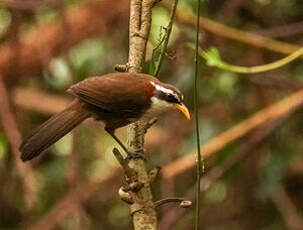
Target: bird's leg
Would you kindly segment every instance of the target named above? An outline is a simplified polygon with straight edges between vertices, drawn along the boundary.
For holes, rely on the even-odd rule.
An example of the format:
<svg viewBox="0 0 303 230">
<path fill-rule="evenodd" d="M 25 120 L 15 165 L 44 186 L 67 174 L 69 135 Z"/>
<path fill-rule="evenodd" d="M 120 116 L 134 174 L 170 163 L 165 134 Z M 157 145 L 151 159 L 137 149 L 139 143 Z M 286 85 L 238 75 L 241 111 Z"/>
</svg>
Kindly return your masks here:
<svg viewBox="0 0 303 230">
<path fill-rule="evenodd" d="M 127 161 L 131 159 L 142 159 L 146 161 L 147 160 L 145 155 L 144 154 L 144 150 L 140 149 L 137 149 L 139 150 L 135 150 L 134 152 L 128 152 L 127 155 L 126 159 Z"/>
<path fill-rule="evenodd" d="M 125 146 L 120 140 L 114 133 L 115 132 L 113 132 L 106 130 L 112 137 L 121 147 L 128 155 L 129 152 L 127 148 Z"/>
<path fill-rule="evenodd" d="M 116 136 L 112 130 L 105 129 L 113 138 L 121 147 L 127 154 L 126 160 L 132 159 L 136 159 L 140 158 L 146 160 L 146 158 L 144 154 L 141 152 L 145 152 L 140 150 L 134 152 L 130 152 L 117 136 Z"/>
</svg>

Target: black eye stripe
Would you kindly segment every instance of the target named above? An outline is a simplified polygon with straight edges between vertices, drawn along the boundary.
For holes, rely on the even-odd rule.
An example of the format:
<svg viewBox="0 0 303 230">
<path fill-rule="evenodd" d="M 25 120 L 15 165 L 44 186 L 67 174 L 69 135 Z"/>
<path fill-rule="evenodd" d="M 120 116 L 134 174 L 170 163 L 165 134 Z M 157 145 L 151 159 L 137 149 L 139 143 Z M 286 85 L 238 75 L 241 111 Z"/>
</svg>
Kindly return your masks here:
<svg viewBox="0 0 303 230">
<path fill-rule="evenodd" d="M 169 93 L 170 92 L 156 91 L 158 92 L 154 95 L 157 97 L 162 100 L 166 101 L 170 103 L 178 103 L 178 104 L 182 103 L 183 99 L 183 95 L 182 94 L 177 92 Z"/>
<path fill-rule="evenodd" d="M 173 103 L 179 103 L 179 100 L 175 95 L 171 94 L 166 94 L 166 99 L 165 97 L 166 101 Z"/>
</svg>

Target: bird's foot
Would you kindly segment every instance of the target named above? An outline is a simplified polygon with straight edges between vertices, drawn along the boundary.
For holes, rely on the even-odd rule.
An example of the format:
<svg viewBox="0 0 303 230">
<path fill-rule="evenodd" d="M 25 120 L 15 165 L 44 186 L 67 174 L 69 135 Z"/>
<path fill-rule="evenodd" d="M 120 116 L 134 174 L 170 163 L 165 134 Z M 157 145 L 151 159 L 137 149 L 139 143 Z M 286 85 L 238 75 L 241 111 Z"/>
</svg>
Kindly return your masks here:
<svg viewBox="0 0 303 230">
<path fill-rule="evenodd" d="M 132 159 L 142 159 L 146 161 L 147 161 L 147 159 L 144 153 L 145 152 L 144 149 L 139 149 L 137 150 L 136 150 L 132 152 L 128 151 L 127 154 L 126 160 L 128 161 Z"/>
</svg>

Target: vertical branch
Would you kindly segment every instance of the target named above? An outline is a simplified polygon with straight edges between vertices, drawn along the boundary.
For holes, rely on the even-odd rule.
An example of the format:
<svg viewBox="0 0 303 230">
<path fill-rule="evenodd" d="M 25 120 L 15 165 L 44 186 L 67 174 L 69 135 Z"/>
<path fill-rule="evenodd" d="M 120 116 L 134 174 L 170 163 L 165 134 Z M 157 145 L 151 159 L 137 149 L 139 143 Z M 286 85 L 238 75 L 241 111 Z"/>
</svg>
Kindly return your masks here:
<svg viewBox="0 0 303 230">
<path fill-rule="evenodd" d="M 33 207 L 37 199 L 32 186 L 35 181 L 33 172 L 29 164 L 22 164 L 20 158 L 20 154 L 18 148 L 21 143 L 21 136 L 16 124 L 15 118 L 11 110 L 11 107 L 9 103 L 9 99 L 7 90 L 3 81 L 3 77 L 0 76 L 0 112 L 1 120 L 4 131 L 8 138 L 11 145 L 11 151 L 12 149 L 14 163 L 19 175 L 21 176 L 24 190 L 25 198 L 26 203 L 29 208 Z"/>
<path fill-rule="evenodd" d="M 156 3 L 155 0 L 131 0 L 130 5 L 130 14 L 129 37 L 129 49 L 128 72 L 135 73 L 142 72 L 145 59 L 146 46 L 150 30 L 151 24 L 152 7 Z M 130 191 L 133 202 L 130 206 L 133 222 L 134 229 L 156 229 L 157 219 L 150 188 L 150 180 L 146 168 L 145 163 L 143 159 L 131 159 L 128 164 L 130 168 L 135 170 L 130 179 L 133 182 L 137 182 L 143 185 L 138 191 Z M 145 122 L 139 121 L 129 126 L 128 131 L 128 144 L 130 151 L 143 151 L 145 129 L 146 125 Z"/>
<path fill-rule="evenodd" d="M 146 47 L 151 21 L 151 7 L 149 7 L 150 13 L 145 9 L 143 9 L 143 5 L 145 6 L 147 2 L 153 2 L 146 0 L 131 0 L 130 5 L 130 13 L 129 36 L 129 58 L 128 63 L 129 67 L 128 72 L 132 72 L 136 73 L 138 72 L 142 72 L 145 58 Z M 143 24 L 144 21 L 144 26 Z"/>
<path fill-rule="evenodd" d="M 197 147 L 197 168 L 196 197 L 195 226 L 195 230 L 199 230 L 200 228 L 200 196 L 200 179 L 204 170 L 204 166 L 203 159 L 201 156 L 200 143 L 199 129 L 199 125 L 198 104 L 199 106 L 198 99 L 198 74 L 199 60 L 198 62 L 199 55 L 198 51 L 199 47 L 199 40 L 200 18 L 200 0 L 196 0 L 198 1 L 197 12 L 196 32 L 195 51 L 195 76 L 194 87 L 195 87 L 194 92 L 194 96 L 195 118 L 196 137 Z"/>
</svg>

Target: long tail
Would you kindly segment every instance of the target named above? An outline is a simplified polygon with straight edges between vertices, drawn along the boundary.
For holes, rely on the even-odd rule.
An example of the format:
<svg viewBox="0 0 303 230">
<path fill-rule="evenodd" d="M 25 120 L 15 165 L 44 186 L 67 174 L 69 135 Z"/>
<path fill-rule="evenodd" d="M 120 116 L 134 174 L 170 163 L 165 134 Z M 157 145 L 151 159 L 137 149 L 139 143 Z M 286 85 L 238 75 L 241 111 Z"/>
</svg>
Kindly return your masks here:
<svg viewBox="0 0 303 230">
<path fill-rule="evenodd" d="M 69 132 L 80 123 L 84 120 L 89 117 L 89 113 L 84 109 L 81 103 L 76 99 L 68 107 L 58 114 L 53 116 L 39 127 L 29 136 L 24 140 L 20 147 L 21 159 L 24 161 L 30 160 L 35 157 L 41 154 L 45 150 L 65 135 Z"/>
</svg>

